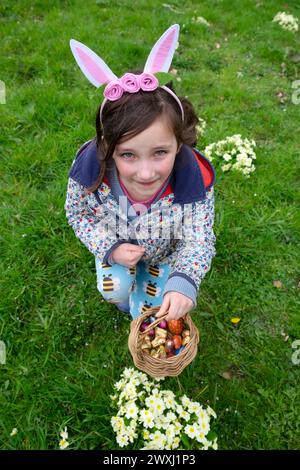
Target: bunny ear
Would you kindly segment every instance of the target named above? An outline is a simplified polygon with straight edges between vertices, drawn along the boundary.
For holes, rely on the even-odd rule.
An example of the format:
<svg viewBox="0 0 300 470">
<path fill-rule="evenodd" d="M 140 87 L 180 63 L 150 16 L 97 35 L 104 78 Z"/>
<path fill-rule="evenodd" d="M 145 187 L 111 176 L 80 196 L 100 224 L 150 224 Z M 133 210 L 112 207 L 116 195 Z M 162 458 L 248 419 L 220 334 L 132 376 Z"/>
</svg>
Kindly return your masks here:
<svg viewBox="0 0 300 470">
<path fill-rule="evenodd" d="M 179 24 L 174 24 L 163 34 L 155 44 L 152 49 L 149 55 L 146 63 L 144 68 L 144 72 L 150 73 L 161 72 L 168 72 L 172 61 L 176 46 L 178 41 L 179 31 Z"/>
<path fill-rule="evenodd" d="M 77 63 L 81 69 L 83 73 L 92 84 L 98 87 L 118 78 L 116 76 L 101 58 L 85 45 L 71 38 L 70 43 L 71 49 Z"/>
</svg>

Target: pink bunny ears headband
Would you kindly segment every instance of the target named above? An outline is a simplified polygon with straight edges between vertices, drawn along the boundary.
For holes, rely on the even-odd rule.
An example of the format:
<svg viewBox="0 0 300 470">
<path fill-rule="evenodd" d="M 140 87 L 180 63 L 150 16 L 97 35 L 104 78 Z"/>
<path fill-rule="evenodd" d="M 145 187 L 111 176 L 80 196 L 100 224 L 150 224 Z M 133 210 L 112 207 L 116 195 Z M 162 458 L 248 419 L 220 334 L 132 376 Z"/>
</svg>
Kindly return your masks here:
<svg viewBox="0 0 300 470">
<path fill-rule="evenodd" d="M 123 92 L 136 93 L 141 89 L 144 91 L 152 91 L 160 86 L 172 96 L 177 102 L 181 110 L 182 120 L 184 120 L 184 113 L 182 105 L 179 99 L 174 92 L 163 84 L 160 85 L 158 78 L 162 81 L 160 72 L 165 72 L 167 80 L 165 83 L 171 80 L 168 73 L 178 41 L 179 31 L 179 25 L 175 24 L 168 28 L 165 32 L 154 45 L 148 57 L 142 74 L 138 75 L 131 73 L 126 73 L 119 79 L 101 58 L 85 45 L 73 39 L 70 40 L 70 46 L 76 61 L 83 73 L 92 84 L 98 88 L 103 85 L 106 85 L 103 93 L 104 97 L 100 110 L 100 120 L 102 123 L 102 112 L 107 100 L 112 101 L 118 100 L 123 94 Z M 153 75 L 157 72 L 157 76 Z"/>
</svg>

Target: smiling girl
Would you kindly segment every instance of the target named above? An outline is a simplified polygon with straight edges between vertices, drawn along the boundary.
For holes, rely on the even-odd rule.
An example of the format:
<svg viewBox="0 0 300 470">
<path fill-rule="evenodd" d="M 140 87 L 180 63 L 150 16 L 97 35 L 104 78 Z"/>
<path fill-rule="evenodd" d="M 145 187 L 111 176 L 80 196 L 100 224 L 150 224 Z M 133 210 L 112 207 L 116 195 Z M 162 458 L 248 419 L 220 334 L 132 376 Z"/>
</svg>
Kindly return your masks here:
<svg viewBox="0 0 300 470">
<path fill-rule="evenodd" d="M 127 73 L 118 79 L 99 56 L 82 44 L 72 40 L 71 47 L 76 60 L 84 73 L 95 86 L 105 85 L 104 100 L 98 110 L 96 118 L 96 137 L 85 143 L 78 151 L 70 171 L 65 209 L 68 221 L 78 237 L 95 257 L 98 289 L 103 297 L 134 318 L 150 308 L 160 306 L 157 316 L 161 316 L 168 312 L 167 320 L 180 318 L 196 307 L 199 288 L 201 281 L 210 268 L 212 258 L 215 254 L 215 238 L 213 230 L 214 214 L 214 189 L 215 173 L 211 164 L 196 148 L 196 125 L 198 120 L 192 105 L 187 99 L 177 97 L 170 82 L 160 85 L 161 76 L 156 73 L 168 71 L 174 54 L 179 32 L 179 25 L 174 25 L 165 32 L 152 49 L 143 71 Z"/>
</svg>

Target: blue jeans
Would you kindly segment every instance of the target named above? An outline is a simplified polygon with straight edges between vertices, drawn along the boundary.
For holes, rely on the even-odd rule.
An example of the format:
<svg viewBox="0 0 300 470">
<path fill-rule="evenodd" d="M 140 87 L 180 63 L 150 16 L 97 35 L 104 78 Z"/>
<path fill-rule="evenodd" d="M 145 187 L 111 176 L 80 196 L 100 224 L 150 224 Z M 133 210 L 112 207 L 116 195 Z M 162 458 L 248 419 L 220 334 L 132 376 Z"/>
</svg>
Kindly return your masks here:
<svg viewBox="0 0 300 470">
<path fill-rule="evenodd" d="M 142 313 L 146 312 L 149 308 L 161 306 L 163 300 L 163 291 L 170 271 L 169 264 L 162 264 L 152 265 L 139 261 L 134 268 L 128 268 L 117 263 L 112 266 L 103 263 L 97 258 L 95 258 L 97 277 L 97 287 L 103 298 L 109 302 L 120 306 L 120 309 L 128 310 L 133 318 L 137 317 Z"/>
</svg>

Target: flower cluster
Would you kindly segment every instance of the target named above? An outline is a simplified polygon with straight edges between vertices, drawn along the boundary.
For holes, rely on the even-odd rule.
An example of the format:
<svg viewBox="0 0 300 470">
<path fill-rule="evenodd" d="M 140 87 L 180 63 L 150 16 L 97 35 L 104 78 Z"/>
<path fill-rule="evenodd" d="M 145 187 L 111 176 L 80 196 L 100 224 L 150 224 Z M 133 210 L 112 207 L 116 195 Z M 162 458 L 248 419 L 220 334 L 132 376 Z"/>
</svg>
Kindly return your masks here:
<svg viewBox="0 0 300 470">
<path fill-rule="evenodd" d="M 222 158 L 226 163 L 221 166 L 222 171 L 225 172 L 231 170 L 237 170 L 243 173 L 248 179 L 255 168 L 252 161 L 257 158 L 253 149 L 256 145 L 255 140 L 241 139 L 241 133 L 225 138 L 225 139 L 209 145 L 204 149 L 204 155 L 212 161 L 216 158 Z"/>
<path fill-rule="evenodd" d="M 121 380 L 114 384 L 116 394 L 110 398 L 118 409 L 117 414 L 110 419 L 119 446 L 124 447 L 134 443 L 135 448 L 158 450 L 189 449 L 197 449 L 205 450 L 209 448 L 217 449 L 217 436 L 210 429 L 210 417 L 216 418 L 216 414 L 208 405 L 205 409 L 200 403 L 191 400 L 185 395 L 177 399 L 174 393 L 169 390 L 161 390 L 157 378 L 156 382 L 150 381 L 146 375 L 131 368 L 125 368 L 121 376 Z"/>
<path fill-rule="evenodd" d="M 282 28 L 293 32 L 297 32 L 299 27 L 298 24 L 298 18 L 296 18 L 292 15 L 284 12 L 278 12 L 275 16 L 272 21 L 275 22 L 279 23 Z"/>
<path fill-rule="evenodd" d="M 104 94 L 105 98 L 111 101 L 115 101 L 119 99 L 123 94 L 123 92 L 136 93 L 141 89 L 144 91 L 152 91 L 156 89 L 159 85 L 157 78 L 152 74 L 143 72 L 142 74 L 136 75 L 132 73 L 125 73 L 122 77 L 112 81 L 106 86 L 104 90 Z"/>
</svg>

